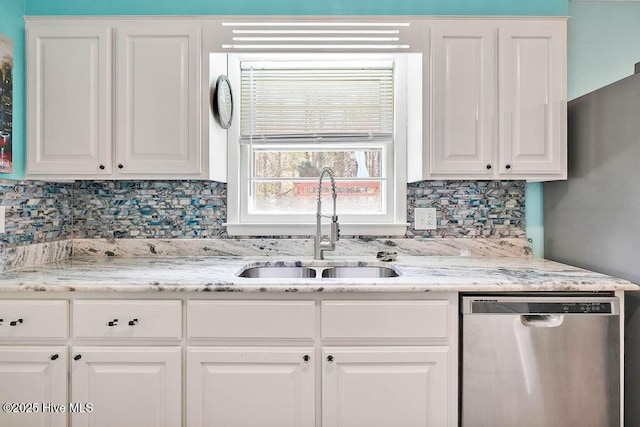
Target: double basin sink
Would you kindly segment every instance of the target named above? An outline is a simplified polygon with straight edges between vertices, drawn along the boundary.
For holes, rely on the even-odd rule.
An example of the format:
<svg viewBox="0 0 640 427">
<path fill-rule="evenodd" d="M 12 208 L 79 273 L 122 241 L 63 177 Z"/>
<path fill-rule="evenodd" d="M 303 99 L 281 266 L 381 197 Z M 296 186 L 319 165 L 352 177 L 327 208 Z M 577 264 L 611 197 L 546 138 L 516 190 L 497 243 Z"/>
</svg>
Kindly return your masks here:
<svg viewBox="0 0 640 427">
<path fill-rule="evenodd" d="M 393 268 L 389 267 L 374 265 L 336 265 L 318 266 L 314 265 L 302 266 L 271 265 L 267 266 L 250 266 L 242 270 L 237 276 L 247 278 L 268 278 L 279 279 L 302 278 L 337 278 L 356 279 L 379 278 L 387 278 L 398 277 L 398 273 Z"/>
</svg>

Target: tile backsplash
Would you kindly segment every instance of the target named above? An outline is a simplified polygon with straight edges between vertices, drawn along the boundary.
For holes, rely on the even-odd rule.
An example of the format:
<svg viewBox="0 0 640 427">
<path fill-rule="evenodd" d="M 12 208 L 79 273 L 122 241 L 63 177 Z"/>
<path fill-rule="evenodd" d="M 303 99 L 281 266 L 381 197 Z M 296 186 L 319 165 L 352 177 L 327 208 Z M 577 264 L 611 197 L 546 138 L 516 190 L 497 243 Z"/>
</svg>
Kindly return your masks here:
<svg viewBox="0 0 640 427">
<path fill-rule="evenodd" d="M 222 223 L 226 220 L 226 184 L 210 181 L 76 181 L 74 188 L 74 237 L 81 238 L 210 238 L 227 237 Z"/>
<path fill-rule="evenodd" d="M 6 233 L 0 235 L 0 247 L 7 247 L 77 238 L 228 238 L 223 224 L 226 220 L 226 184 L 210 181 L 77 181 L 73 183 L 59 183 L 35 181 L 0 181 L 0 204 L 7 206 Z M 525 181 L 424 181 L 408 185 L 408 221 L 412 223 L 405 237 L 525 237 Z M 438 229 L 427 231 L 413 230 L 413 212 L 415 207 L 433 207 L 437 209 Z"/>
<path fill-rule="evenodd" d="M 443 237 L 522 237 L 526 236 L 525 223 L 525 181 L 423 181 L 408 185 L 408 212 L 407 221 L 411 223 L 406 236 Z M 438 229 L 425 231 L 414 229 L 414 208 L 437 208 Z"/>
<path fill-rule="evenodd" d="M 58 241 L 72 238 L 72 218 L 73 210 L 72 205 L 73 183 L 60 183 L 36 181 L 16 181 L 0 180 L 0 205 L 6 206 L 5 233 L 0 233 L 0 248 Z"/>
</svg>

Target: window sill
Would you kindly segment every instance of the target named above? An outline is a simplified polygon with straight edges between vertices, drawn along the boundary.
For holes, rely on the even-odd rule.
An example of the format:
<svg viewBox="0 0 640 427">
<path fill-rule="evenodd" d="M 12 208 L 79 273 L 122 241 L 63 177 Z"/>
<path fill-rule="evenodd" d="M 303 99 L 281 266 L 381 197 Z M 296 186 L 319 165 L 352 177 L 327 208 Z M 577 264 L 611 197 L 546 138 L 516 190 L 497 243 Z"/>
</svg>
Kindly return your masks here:
<svg viewBox="0 0 640 427">
<path fill-rule="evenodd" d="M 231 236 L 313 236 L 316 232 L 316 223 L 284 224 L 259 224 L 237 223 L 225 223 L 227 230 L 227 234 Z M 394 223 L 392 224 L 340 224 L 340 234 L 344 236 L 405 236 L 409 223 Z M 328 234 L 328 222 L 323 222 L 323 233 Z"/>
</svg>

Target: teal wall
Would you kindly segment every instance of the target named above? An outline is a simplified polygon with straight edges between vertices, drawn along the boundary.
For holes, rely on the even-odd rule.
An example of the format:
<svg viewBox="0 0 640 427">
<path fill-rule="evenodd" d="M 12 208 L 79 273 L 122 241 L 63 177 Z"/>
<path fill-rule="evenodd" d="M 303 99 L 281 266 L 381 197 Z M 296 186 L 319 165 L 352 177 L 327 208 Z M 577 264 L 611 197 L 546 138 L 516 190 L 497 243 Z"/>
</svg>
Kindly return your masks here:
<svg viewBox="0 0 640 427">
<path fill-rule="evenodd" d="M 25 152 L 25 90 L 24 37 L 24 22 L 23 17 L 25 9 L 25 0 L 0 0 L 0 33 L 12 39 L 14 43 L 13 98 L 12 149 L 14 169 L 12 174 L 0 174 L 0 179 L 20 179 L 24 178 Z"/>
<path fill-rule="evenodd" d="M 572 99 L 633 74 L 634 64 L 640 62 L 640 2 L 610 1 L 573 1 L 569 3 L 570 18 L 568 25 L 568 98 Z"/>
<path fill-rule="evenodd" d="M 535 257 L 544 258 L 544 216 L 543 193 L 543 183 L 539 182 L 535 183 L 527 183 L 525 190 L 525 205 L 526 235 L 532 244 L 533 254 Z"/>
<path fill-rule="evenodd" d="M 248 14 L 255 15 L 308 15 L 312 14 L 327 15 L 354 15 L 358 14 L 383 15 L 510 15 L 568 15 L 568 0 L 370 0 L 232 0 L 26 0 L 26 15 L 109 15 L 113 14 L 184 15 Z"/>
</svg>

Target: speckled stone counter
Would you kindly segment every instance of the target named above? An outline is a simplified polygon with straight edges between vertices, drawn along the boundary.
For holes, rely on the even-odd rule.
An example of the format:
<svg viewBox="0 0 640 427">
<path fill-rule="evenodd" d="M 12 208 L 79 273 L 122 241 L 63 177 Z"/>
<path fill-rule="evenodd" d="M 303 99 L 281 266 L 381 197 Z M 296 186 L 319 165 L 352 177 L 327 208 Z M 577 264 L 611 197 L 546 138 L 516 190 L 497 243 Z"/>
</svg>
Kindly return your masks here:
<svg viewBox="0 0 640 427">
<path fill-rule="evenodd" d="M 30 268 L 3 273 L 0 279 L 0 292 L 30 291 L 53 292 L 308 292 L 478 292 L 578 291 L 585 292 L 625 290 L 640 290 L 638 286 L 627 281 L 566 265 L 541 259 L 510 257 L 495 258 L 485 257 L 399 256 L 396 261 L 388 263 L 377 262 L 374 257 L 336 257 L 323 261 L 286 257 L 219 257 L 140 257 L 74 258 Z M 302 265 L 320 268 L 333 265 L 383 265 L 395 269 L 399 277 L 374 279 L 294 278 L 271 279 L 238 277 L 238 273 L 247 267 L 276 265 L 297 266 Z"/>
</svg>

